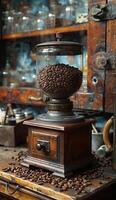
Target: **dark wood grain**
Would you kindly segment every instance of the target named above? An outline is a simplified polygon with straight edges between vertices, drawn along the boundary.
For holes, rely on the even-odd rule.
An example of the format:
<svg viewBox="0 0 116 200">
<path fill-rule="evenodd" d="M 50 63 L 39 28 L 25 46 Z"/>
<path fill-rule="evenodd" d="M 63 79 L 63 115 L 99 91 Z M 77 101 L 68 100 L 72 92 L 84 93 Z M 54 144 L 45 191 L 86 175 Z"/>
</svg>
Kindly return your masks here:
<svg viewBox="0 0 116 200">
<path fill-rule="evenodd" d="M 91 123 L 93 123 L 93 119 L 84 120 L 81 122 L 69 123 L 71 122 L 65 123 L 60 123 L 46 122 L 33 119 L 35 120 L 29 120 L 24 122 L 25 125 L 28 125 L 29 130 L 28 145 L 29 151 L 29 155 L 25 160 L 26 163 L 53 171 L 58 175 L 63 177 L 67 176 L 71 173 L 77 169 L 80 169 L 89 165 L 91 161 L 91 132 L 92 128 Z M 48 152 L 39 150 L 39 152 L 37 148 L 36 149 L 37 143 L 41 139 L 45 141 L 49 142 L 50 147 L 50 151 Z"/>
<path fill-rule="evenodd" d="M 96 22 L 91 19 L 91 15 L 90 17 L 88 27 L 88 38 L 87 42 L 88 50 L 88 74 L 87 78 L 88 82 L 88 92 L 91 93 L 91 98 L 86 97 L 86 104 L 81 105 L 81 109 L 83 107 L 87 108 L 94 110 L 103 110 L 103 99 L 104 83 L 105 75 L 103 69 L 102 71 L 98 69 L 95 65 L 94 60 L 94 56 L 96 52 L 96 51 L 100 51 L 98 49 L 102 48 L 105 50 L 106 46 L 105 42 L 106 34 L 106 22 Z M 95 5 L 98 3 L 101 4 L 105 4 L 106 2 L 106 0 L 98 1 L 99 0 L 94 1 L 92 0 L 90 1 L 89 2 L 89 7 L 90 9 Z M 97 77 L 98 80 L 97 84 L 93 84 L 93 80 L 92 82 L 93 77 Z M 81 97 L 81 101 L 84 102 L 85 100 L 83 97 L 83 101 Z"/>
<path fill-rule="evenodd" d="M 42 100 L 41 91 L 39 89 L 33 88 L 26 88 L 20 87 L 14 88 L 6 87 L 2 86 L 1 88 L 0 86 L 0 102 L 2 102 L 7 103 L 7 102 L 24 104 L 37 105 L 40 107 L 45 107 L 45 103 Z M 38 99 L 39 99 L 40 97 L 40 100 L 35 100 Z"/>
<path fill-rule="evenodd" d="M 66 27 L 62 27 L 54 28 L 43 30 L 26 32 L 13 34 L 6 34 L 2 36 L 2 39 L 15 39 L 29 37 L 37 37 L 42 35 L 43 36 L 54 34 L 59 33 L 73 32 L 76 31 L 83 31 L 88 29 L 88 23 L 84 23 L 84 24 L 75 25 Z"/>
<path fill-rule="evenodd" d="M 106 75 L 105 92 L 105 111 L 108 112 L 113 112 L 114 110 L 114 93 L 116 92 L 115 87 L 116 89 L 116 75 L 113 73 L 116 73 L 116 19 L 112 20 L 108 20 L 107 25 L 107 52 L 111 54 L 111 56 L 115 56 L 114 63 L 113 65 L 111 62 L 109 67 L 111 69 L 106 71 Z M 109 0 L 110 4 L 111 2 L 116 4 L 116 1 L 114 0 Z"/>
<path fill-rule="evenodd" d="M 2 171 L 2 168 L 4 168 L 8 167 L 8 163 L 12 161 L 11 160 L 12 156 L 16 157 L 16 154 L 25 149 L 19 148 L 15 148 L 16 152 L 15 153 L 13 148 L 9 148 L 9 152 L 8 150 L 7 153 L 1 149 L 4 147 L 0 147 L 0 152 L 3 152 L 3 158 L 0 162 L 0 191 L 8 195 L 8 193 L 6 189 L 6 185 L 7 183 L 11 183 L 8 188 L 9 192 L 13 192 L 16 185 L 20 185 L 20 191 L 15 192 L 13 196 L 15 198 L 21 200 L 28 200 L 26 199 L 33 200 L 39 199 L 44 200 L 71 200 L 98 200 L 108 200 L 110 199 L 115 200 L 116 198 L 116 189 L 115 191 L 116 185 L 116 175 L 114 174 L 108 173 L 105 174 L 105 177 L 101 178 L 102 177 L 96 178 L 91 181 L 92 185 L 88 186 L 88 192 L 83 194 L 77 194 L 75 193 L 77 192 L 72 189 L 68 191 L 62 192 L 61 192 L 54 187 L 54 186 L 49 184 L 49 185 L 43 184 L 45 185 L 41 185 L 32 181 L 32 182 L 28 180 L 24 180 L 23 178 L 19 178 L 16 174 L 5 172 Z M 12 198 L 12 194 L 11 196 L 10 194 L 8 199 Z M 8 158 L 8 151 L 10 156 Z"/>
</svg>

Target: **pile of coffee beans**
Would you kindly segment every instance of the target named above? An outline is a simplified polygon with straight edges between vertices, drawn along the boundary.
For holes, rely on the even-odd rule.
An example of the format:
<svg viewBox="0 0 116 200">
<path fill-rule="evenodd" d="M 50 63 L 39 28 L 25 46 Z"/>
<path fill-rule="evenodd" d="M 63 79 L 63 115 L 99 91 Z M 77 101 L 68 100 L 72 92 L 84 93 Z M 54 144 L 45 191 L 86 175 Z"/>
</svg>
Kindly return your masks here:
<svg viewBox="0 0 116 200">
<path fill-rule="evenodd" d="M 63 178 L 55 176 L 52 172 L 48 171 L 38 168 L 27 168 L 20 165 L 20 162 L 24 156 L 27 155 L 25 152 L 19 152 L 19 154 L 14 158 L 13 156 L 12 161 L 7 168 L 3 169 L 3 171 L 15 174 L 18 177 L 22 178 L 22 179 L 30 181 L 40 185 L 44 185 L 47 184 L 52 187 L 56 188 L 57 191 L 67 191 L 71 189 L 74 190 L 75 194 L 82 194 L 87 193 L 88 189 L 87 188 L 92 185 L 92 180 L 98 178 L 102 179 L 102 177 L 104 181 L 104 169 L 111 166 L 111 157 L 108 157 L 104 159 L 105 160 L 93 158 L 94 162 L 93 166 L 90 166 L 92 167 L 83 171 L 77 172 L 76 172 L 71 176 L 67 178 Z M 19 161 L 18 165 L 17 163 L 16 165 L 16 160 Z M 100 184 L 102 184 L 102 181 L 100 181 Z"/>
<path fill-rule="evenodd" d="M 61 63 L 62 64 L 50 65 L 46 66 L 41 70 L 39 72 L 37 76 L 37 82 L 39 86 L 49 97 L 54 98 L 66 98 L 70 96 L 80 88 L 82 81 L 82 73 L 79 69 L 72 66 Z"/>
</svg>

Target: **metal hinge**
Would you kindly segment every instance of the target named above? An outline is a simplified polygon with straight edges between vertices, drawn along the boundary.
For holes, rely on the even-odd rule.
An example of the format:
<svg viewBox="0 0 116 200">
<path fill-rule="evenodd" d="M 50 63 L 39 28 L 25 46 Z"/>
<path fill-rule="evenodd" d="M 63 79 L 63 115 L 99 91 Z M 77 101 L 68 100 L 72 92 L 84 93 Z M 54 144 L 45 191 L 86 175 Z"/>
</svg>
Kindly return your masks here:
<svg viewBox="0 0 116 200">
<path fill-rule="evenodd" d="M 98 52 L 95 54 L 93 59 L 96 67 L 99 69 L 115 69 L 116 63 L 116 53 L 110 51 L 110 52 L 101 51 L 99 52 Z"/>
<path fill-rule="evenodd" d="M 116 3 L 107 3 L 109 4 L 102 5 L 98 4 L 92 7 L 90 11 L 90 15 L 93 20 L 96 21 L 102 21 L 106 20 L 115 19 L 116 17 Z"/>
</svg>

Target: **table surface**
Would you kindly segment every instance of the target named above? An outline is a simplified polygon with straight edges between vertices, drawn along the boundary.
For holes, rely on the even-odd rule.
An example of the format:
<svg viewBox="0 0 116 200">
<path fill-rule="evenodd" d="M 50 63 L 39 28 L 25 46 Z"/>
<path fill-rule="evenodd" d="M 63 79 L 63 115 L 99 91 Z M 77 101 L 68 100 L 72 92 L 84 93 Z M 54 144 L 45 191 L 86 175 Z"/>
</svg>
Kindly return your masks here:
<svg viewBox="0 0 116 200">
<path fill-rule="evenodd" d="M 17 159 L 17 155 L 22 151 L 23 152 L 27 152 L 26 148 L 19 147 L 11 148 L 4 147 L 0 147 L 0 180 L 3 180 L 7 182 L 7 181 L 14 184 L 15 183 L 26 189 L 28 189 L 32 191 L 40 194 L 52 199 L 59 200 L 73 200 L 80 199 L 78 200 L 84 199 L 82 200 L 86 199 L 88 200 L 93 198 L 94 196 L 100 200 L 99 195 L 104 197 L 109 195 L 110 195 L 111 190 L 113 192 L 114 188 L 116 188 L 116 172 L 113 172 L 110 166 L 107 168 L 102 166 L 102 176 L 100 176 L 99 172 L 96 176 L 94 171 L 94 177 L 92 174 L 92 179 L 89 178 L 89 182 L 86 186 L 80 193 L 77 186 L 77 190 L 75 190 L 75 187 L 69 188 L 63 191 L 62 192 L 61 188 L 55 186 L 55 184 L 48 183 L 40 184 L 35 182 L 31 180 L 31 181 L 23 177 L 24 178 L 22 178 L 18 176 L 13 172 L 11 172 L 11 170 L 7 170 L 8 168 L 12 169 L 11 168 L 12 163 L 15 163 L 16 166 L 19 166 Z M 76 175 L 74 178 L 74 175 L 72 179 L 77 178 L 77 182 L 80 175 L 80 174 Z M 89 171 L 87 169 L 87 173 L 86 170 L 84 173 L 86 177 L 88 176 L 86 176 Z M 81 178 L 82 180 L 84 176 L 82 176 Z M 116 196 L 113 198 L 116 199 Z"/>
</svg>

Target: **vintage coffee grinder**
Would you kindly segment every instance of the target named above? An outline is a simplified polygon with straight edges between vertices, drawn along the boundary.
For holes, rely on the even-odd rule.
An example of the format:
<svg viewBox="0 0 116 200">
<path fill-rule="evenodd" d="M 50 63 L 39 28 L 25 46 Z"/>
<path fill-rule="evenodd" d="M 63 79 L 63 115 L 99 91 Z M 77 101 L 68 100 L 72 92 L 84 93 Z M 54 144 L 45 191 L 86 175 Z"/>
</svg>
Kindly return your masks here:
<svg viewBox="0 0 116 200">
<path fill-rule="evenodd" d="M 86 119 L 78 114 L 73 112 L 73 104 L 70 100 L 69 97 L 80 88 L 82 81 L 82 73 L 77 67 L 76 60 L 78 56 L 82 54 L 82 46 L 78 43 L 72 42 L 62 41 L 58 38 L 56 41 L 41 43 L 36 46 L 37 50 L 37 83 L 44 94 L 49 97 L 49 101 L 47 103 L 48 112 L 41 114 L 35 119 L 26 121 L 24 124 L 28 125 L 29 129 L 28 138 L 28 145 L 29 155 L 25 158 L 24 163 L 29 166 L 34 166 L 52 171 L 56 175 L 64 177 L 70 175 L 74 171 L 78 169 L 86 167 L 90 164 L 91 160 L 91 127 L 92 119 Z"/>
</svg>

